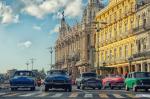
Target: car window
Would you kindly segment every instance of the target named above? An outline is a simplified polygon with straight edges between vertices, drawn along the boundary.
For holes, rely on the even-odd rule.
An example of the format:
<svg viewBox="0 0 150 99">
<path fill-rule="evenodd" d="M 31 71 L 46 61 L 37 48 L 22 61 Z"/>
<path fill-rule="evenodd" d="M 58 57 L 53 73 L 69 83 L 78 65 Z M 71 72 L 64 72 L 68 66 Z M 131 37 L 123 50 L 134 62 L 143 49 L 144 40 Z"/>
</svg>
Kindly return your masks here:
<svg viewBox="0 0 150 99">
<path fill-rule="evenodd" d="M 81 77 L 97 77 L 95 73 L 85 73 L 81 75 L 83 76 Z"/>
<path fill-rule="evenodd" d="M 67 73 L 68 72 L 59 70 L 55 70 L 53 71 L 49 71 L 48 74 L 51 75 L 59 74 L 62 75 L 67 75 Z"/>
<path fill-rule="evenodd" d="M 140 72 L 142 73 L 139 72 L 137 73 L 135 73 L 134 76 L 135 78 L 139 78 L 150 77 L 150 73 L 146 72 Z"/>
<path fill-rule="evenodd" d="M 20 71 L 22 72 L 17 72 L 13 75 L 16 76 L 33 76 L 32 72 Z"/>
</svg>

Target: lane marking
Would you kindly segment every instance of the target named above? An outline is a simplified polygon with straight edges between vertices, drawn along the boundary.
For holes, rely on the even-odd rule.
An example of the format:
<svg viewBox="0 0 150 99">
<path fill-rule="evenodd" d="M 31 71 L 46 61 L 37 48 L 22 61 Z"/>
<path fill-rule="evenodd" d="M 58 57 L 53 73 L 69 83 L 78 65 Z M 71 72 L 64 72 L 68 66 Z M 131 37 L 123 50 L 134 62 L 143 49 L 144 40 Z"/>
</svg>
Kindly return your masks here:
<svg viewBox="0 0 150 99">
<path fill-rule="evenodd" d="M 0 93 L 0 96 L 7 94 L 5 93 Z"/>
<path fill-rule="evenodd" d="M 126 98 L 118 94 L 111 94 L 116 98 Z"/>
<path fill-rule="evenodd" d="M 5 97 L 9 97 L 16 96 L 20 93 L 11 93 L 9 94 L 3 96 Z"/>
<path fill-rule="evenodd" d="M 73 93 L 68 97 L 73 98 L 74 98 L 78 96 L 78 93 Z"/>
<path fill-rule="evenodd" d="M 84 98 L 93 98 L 93 95 L 91 94 L 85 94 Z"/>
<path fill-rule="evenodd" d="M 150 94 L 136 94 L 135 97 L 137 97 L 142 98 L 140 97 L 150 98 Z"/>
<path fill-rule="evenodd" d="M 64 94 L 60 93 L 56 93 L 58 94 L 54 94 L 54 95 L 50 97 L 54 98 L 58 98 L 62 96 Z"/>
<path fill-rule="evenodd" d="M 50 94 L 48 93 L 42 93 L 36 96 L 37 97 L 41 97 L 48 96 Z"/>
<path fill-rule="evenodd" d="M 22 97 L 27 97 L 35 95 L 39 93 L 40 92 L 37 92 L 33 93 L 29 93 L 21 95 L 18 95 Z"/>
<path fill-rule="evenodd" d="M 98 97 L 103 98 L 108 98 L 108 95 L 104 93 L 98 95 L 100 96 Z"/>
<path fill-rule="evenodd" d="M 136 95 L 130 94 L 126 94 L 128 97 L 133 98 L 139 98 L 135 96 Z"/>
</svg>

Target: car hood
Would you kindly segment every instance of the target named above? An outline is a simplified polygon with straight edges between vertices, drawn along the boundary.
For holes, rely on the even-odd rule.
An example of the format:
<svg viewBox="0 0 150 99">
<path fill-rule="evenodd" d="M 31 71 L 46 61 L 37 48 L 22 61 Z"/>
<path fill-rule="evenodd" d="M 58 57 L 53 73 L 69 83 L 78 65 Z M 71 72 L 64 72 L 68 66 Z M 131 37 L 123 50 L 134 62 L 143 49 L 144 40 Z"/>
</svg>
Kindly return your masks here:
<svg viewBox="0 0 150 99">
<path fill-rule="evenodd" d="M 11 81 L 32 81 L 35 80 L 31 77 L 23 76 L 17 76 L 13 78 L 12 77 Z"/>
</svg>

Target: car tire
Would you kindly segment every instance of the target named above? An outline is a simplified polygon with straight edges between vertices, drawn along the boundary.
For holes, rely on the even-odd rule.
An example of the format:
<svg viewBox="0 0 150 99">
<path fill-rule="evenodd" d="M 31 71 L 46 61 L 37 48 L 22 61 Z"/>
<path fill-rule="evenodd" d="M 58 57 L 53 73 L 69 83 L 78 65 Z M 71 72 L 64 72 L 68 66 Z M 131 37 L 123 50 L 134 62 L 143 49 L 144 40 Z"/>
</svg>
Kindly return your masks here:
<svg viewBox="0 0 150 99">
<path fill-rule="evenodd" d="M 145 92 L 148 92 L 149 90 L 150 89 L 145 89 Z"/>
<path fill-rule="evenodd" d="M 35 91 L 35 87 L 31 87 L 30 89 L 31 91 Z"/>
<path fill-rule="evenodd" d="M 133 92 L 137 92 L 137 89 L 134 85 L 133 88 Z"/>
<path fill-rule="evenodd" d="M 45 88 L 45 92 L 49 91 L 49 89 L 46 85 Z"/>
<path fill-rule="evenodd" d="M 99 90 L 101 90 L 101 87 L 98 87 Z"/>
<path fill-rule="evenodd" d="M 80 89 L 80 86 L 77 85 L 77 89 Z"/>
<path fill-rule="evenodd" d="M 125 85 L 125 90 L 128 91 L 129 91 L 129 89 L 127 85 Z"/>
<path fill-rule="evenodd" d="M 11 88 L 11 91 L 15 91 L 15 88 Z"/>
<path fill-rule="evenodd" d="M 110 85 L 111 86 L 109 86 L 112 91 L 114 89 L 114 87 Z"/>
<path fill-rule="evenodd" d="M 86 88 L 82 85 L 81 84 L 81 89 L 84 90 Z"/>
<path fill-rule="evenodd" d="M 72 88 L 71 85 L 68 89 L 69 92 L 72 92 Z"/>
</svg>

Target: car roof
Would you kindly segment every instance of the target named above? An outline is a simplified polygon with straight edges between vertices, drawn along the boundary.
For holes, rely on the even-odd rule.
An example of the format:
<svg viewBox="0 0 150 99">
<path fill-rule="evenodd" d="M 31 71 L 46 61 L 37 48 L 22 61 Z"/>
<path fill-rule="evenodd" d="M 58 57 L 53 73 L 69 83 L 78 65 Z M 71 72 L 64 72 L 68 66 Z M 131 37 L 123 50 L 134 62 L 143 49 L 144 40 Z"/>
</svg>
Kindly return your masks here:
<svg viewBox="0 0 150 99">
<path fill-rule="evenodd" d="M 81 74 L 87 74 L 91 73 L 92 74 L 97 74 L 94 72 L 85 72 Z"/>
<path fill-rule="evenodd" d="M 131 72 L 128 74 L 130 74 L 133 73 L 131 74 L 136 73 L 150 73 L 150 72 Z"/>
<path fill-rule="evenodd" d="M 15 72 L 32 72 L 34 71 L 28 70 L 18 70 Z"/>
</svg>

